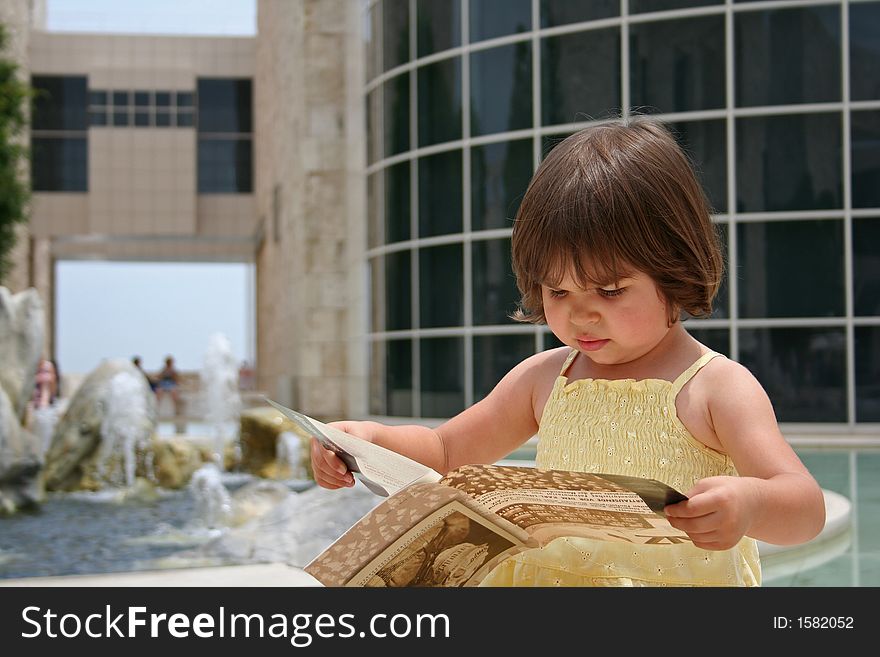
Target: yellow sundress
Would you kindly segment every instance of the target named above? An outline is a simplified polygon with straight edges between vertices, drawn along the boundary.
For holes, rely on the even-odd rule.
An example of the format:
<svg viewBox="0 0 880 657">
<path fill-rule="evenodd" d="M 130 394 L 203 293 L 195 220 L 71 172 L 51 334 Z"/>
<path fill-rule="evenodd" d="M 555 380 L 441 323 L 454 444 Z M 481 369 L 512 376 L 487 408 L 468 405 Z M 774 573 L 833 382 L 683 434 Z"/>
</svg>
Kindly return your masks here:
<svg viewBox="0 0 880 657">
<path fill-rule="evenodd" d="M 722 475 L 738 476 L 731 458 L 698 442 L 677 417 L 675 399 L 682 387 L 710 360 L 721 355 L 712 351 L 702 356 L 673 382 L 658 379 L 632 380 L 583 379 L 569 382 L 566 373 L 578 352 L 571 351 L 553 387 L 540 422 L 536 462 L 538 468 L 627 475 L 659 480 L 684 493 L 701 478 Z M 679 545 L 637 545 L 577 537 L 557 538 L 541 548 L 528 550 L 502 562 L 482 581 L 481 586 L 761 586 L 761 571 L 756 540 L 746 537 L 728 551 L 707 551 L 687 543 Z"/>
</svg>

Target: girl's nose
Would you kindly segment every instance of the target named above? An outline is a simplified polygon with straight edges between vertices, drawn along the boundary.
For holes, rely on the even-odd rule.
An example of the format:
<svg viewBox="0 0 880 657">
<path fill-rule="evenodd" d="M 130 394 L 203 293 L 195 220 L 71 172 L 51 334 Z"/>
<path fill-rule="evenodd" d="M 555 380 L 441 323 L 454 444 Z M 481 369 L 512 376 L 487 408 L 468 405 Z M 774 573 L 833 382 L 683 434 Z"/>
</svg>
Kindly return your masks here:
<svg viewBox="0 0 880 657">
<path fill-rule="evenodd" d="M 583 302 L 581 303 L 573 304 L 570 310 L 570 319 L 573 324 L 582 325 L 595 323 L 599 321 L 600 315 L 597 309 L 591 304 Z"/>
</svg>

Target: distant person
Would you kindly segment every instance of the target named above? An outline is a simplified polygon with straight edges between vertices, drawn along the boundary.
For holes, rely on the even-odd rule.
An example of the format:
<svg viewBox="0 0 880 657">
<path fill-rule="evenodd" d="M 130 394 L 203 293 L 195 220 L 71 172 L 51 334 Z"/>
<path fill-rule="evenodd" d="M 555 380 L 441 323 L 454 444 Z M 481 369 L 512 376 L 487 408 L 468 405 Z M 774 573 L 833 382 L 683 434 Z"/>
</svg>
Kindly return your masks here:
<svg viewBox="0 0 880 657">
<path fill-rule="evenodd" d="M 59 384 L 58 383 L 58 372 L 54 361 L 47 359 L 42 359 L 39 364 L 35 379 L 35 386 L 32 401 L 34 408 L 44 408 L 53 405 L 58 397 Z"/>
<path fill-rule="evenodd" d="M 146 379 L 149 385 L 152 392 L 156 392 L 156 383 L 154 377 L 149 374 L 144 370 L 142 366 L 142 362 L 140 356 L 132 356 L 132 362 L 135 366 L 143 375 Z"/>
<path fill-rule="evenodd" d="M 240 366 L 238 375 L 239 379 L 239 390 L 250 391 L 255 389 L 255 373 L 254 369 L 247 360 L 243 360 Z"/>
<path fill-rule="evenodd" d="M 157 396 L 157 405 L 161 405 L 162 399 L 167 395 L 171 397 L 173 403 L 175 416 L 179 414 L 179 387 L 180 379 L 179 374 L 174 365 L 174 358 L 169 354 L 165 359 L 165 367 L 155 376 L 155 392 Z"/>
</svg>

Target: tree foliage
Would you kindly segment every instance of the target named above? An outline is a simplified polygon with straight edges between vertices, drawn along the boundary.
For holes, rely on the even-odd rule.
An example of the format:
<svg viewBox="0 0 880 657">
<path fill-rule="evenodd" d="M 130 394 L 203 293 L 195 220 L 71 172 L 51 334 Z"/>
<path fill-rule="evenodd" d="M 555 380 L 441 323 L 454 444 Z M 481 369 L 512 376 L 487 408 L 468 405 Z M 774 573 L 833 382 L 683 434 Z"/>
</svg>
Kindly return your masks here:
<svg viewBox="0 0 880 657">
<path fill-rule="evenodd" d="M 0 284 L 12 268 L 11 253 L 16 241 L 16 225 L 27 221 L 29 190 L 25 173 L 28 155 L 25 138 L 32 92 L 30 86 L 19 77 L 18 65 L 6 52 L 8 37 L 5 26 L 0 22 Z"/>
</svg>

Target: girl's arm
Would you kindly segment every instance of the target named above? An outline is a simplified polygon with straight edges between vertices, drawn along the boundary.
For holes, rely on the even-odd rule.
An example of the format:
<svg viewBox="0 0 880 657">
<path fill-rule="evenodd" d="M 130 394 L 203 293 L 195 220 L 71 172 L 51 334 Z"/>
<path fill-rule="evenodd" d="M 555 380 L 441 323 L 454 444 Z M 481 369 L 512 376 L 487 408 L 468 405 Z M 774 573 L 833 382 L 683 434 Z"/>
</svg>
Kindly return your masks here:
<svg viewBox="0 0 880 657">
<path fill-rule="evenodd" d="M 770 400 L 761 385 L 745 367 L 731 360 L 717 359 L 718 367 L 707 366 L 703 371 L 707 377 L 702 383 L 708 392 L 707 418 L 726 453 L 732 458 L 740 477 L 712 477 L 699 481 L 686 495 L 691 499 L 666 508 L 667 515 L 672 525 L 687 532 L 697 546 L 709 549 L 729 549 L 745 535 L 773 544 L 793 544 L 807 541 L 817 535 L 825 525 L 824 498 L 821 489 L 780 432 Z"/>
<path fill-rule="evenodd" d="M 536 433 L 538 428 L 536 401 L 536 393 L 542 383 L 552 382 L 562 362 L 553 350 L 533 355 L 509 371 L 487 397 L 435 429 L 419 425 L 387 425 L 374 422 L 340 422 L 332 424 L 337 428 L 409 457 L 443 474 L 461 465 L 471 463 L 492 463 L 505 456 Z M 313 440 L 311 450 L 312 465 L 317 483 L 329 489 L 353 485 L 354 480 L 340 459 Z"/>
</svg>

